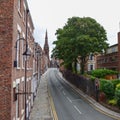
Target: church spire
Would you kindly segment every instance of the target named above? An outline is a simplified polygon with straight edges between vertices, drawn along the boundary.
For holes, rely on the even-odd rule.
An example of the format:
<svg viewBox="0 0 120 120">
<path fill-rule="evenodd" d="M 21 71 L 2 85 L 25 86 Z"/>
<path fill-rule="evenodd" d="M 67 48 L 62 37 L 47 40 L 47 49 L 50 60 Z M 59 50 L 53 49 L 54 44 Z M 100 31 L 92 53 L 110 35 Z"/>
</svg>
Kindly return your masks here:
<svg viewBox="0 0 120 120">
<path fill-rule="evenodd" d="M 45 41 L 46 44 L 48 44 L 48 40 L 47 29 L 46 30 Z"/>
<path fill-rule="evenodd" d="M 44 48 L 45 54 L 48 58 L 49 60 L 49 51 L 48 38 L 47 30 L 46 28 L 45 40 Z"/>
</svg>

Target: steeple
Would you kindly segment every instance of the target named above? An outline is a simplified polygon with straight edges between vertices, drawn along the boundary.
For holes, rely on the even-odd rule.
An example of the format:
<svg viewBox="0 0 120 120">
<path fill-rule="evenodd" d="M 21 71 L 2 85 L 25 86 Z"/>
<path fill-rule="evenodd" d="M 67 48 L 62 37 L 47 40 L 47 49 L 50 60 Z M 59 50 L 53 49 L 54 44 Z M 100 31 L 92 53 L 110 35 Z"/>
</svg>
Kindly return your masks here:
<svg viewBox="0 0 120 120">
<path fill-rule="evenodd" d="M 49 49 L 48 40 L 48 36 L 47 31 L 46 29 L 45 39 L 44 50 L 45 54 L 48 58 L 49 60 Z"/>
<path fill-rule="evenodd" d="M 46 31 L 45 40 L 45 44 L 48 44 L 48 40 L 47 29 Z"/>
</svg>

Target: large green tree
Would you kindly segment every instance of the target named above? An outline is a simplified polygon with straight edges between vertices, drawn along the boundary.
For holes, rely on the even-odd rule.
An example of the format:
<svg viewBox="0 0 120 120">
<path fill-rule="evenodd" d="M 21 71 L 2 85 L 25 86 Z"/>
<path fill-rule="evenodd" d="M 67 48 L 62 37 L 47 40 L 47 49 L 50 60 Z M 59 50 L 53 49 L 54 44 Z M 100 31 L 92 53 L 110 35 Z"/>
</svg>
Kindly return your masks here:
<svg viewBox="0 0 120 120">
<path fill-rule="evenodd" d="M 84 72 L 84 68 L 87 61 L 87 57 L 90 55 L 91 52 L 94 56 L 94 53 L 100 53 L 104 51 L 108 46 L 107 42 L 107 38 L 105 29 L 94 19 L 89 17 L 82 17 L 84 18 L 76 17 L 71 17 L 73 18 L 69 18 L 67 22 L 63 28 L 60 28 L 57 30 L 56 31 L 57 40 L 52 43 L 56 45 L 55 48 L 53 50 L 53 55 L 58 58 L 61 59 L 63 59 L 64 63 L 63 63 L 68 69 L 72 70 L 72 64 L 76 65 L 77 59 L 80 59 L 81 67 L 81 71 L 82 75 Z"/>
</svg>

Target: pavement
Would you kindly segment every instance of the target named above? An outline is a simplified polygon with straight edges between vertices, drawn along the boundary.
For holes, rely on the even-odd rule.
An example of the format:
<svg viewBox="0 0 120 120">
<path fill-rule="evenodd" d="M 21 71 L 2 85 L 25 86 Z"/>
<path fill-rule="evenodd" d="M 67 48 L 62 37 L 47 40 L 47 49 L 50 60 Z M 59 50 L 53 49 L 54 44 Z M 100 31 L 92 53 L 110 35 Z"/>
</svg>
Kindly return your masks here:
<svg viewBox="0 0 120 120">
<path fill-rule="evenodd" d="M 50 97 L 48 91 L 47 81 L 47 77 L 44 73 L 41 77 L 40 83 L 38 88 L 36 97 L 34 102 L 33 107 L 31 110 L 30 116 L 30 120 L 54 120 L 53 117 L 53 116 L 50 104 Z"/>
<path fill-rule="evenodd" d="M 53 101 L 48 88 L 47 81 L 47 76 L 44 74 L 41 78 L 39 87 L 38 88 L 37 96 L 36 96 L 33 107 L 30 114 L 30 120 L 58 120 L 55 109 Z M 68 82 L 64 79 L 64 81 L 68 83 L 71 87 L 79 93 L 83 99 L 84 99 L 88 102 L 97 110 L 117 120 L 120 120 L 120 113 L 115 112 L 103 106 L 96 101 L 92 98 L 87 95 L 77 88 Z M 61 72 L 60 74 L 61 78 L 63 78 Z"/>
</svg>

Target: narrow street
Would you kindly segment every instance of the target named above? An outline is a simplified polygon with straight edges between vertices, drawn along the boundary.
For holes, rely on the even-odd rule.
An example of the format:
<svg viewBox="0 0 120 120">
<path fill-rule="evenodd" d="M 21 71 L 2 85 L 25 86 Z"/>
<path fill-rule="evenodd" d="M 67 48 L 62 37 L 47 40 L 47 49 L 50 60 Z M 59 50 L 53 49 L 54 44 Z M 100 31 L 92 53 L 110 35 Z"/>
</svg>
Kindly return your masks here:
<svg viewBox="0 0 120 120">
<path fill-rule="evenodd" d="M 54 103 L 55 107 L 58 117 L 59 120 L 114 120 L 114 119 L 96 110 L 88 103 L 81 98 L 79 94 L 75 91 L 67 84 L 61 79 L 59 72 L 57 69 L 52 68 L 47 71 L 48 82 L 48 86 L 50 91 L 53 98 Z"/>
</svg>

